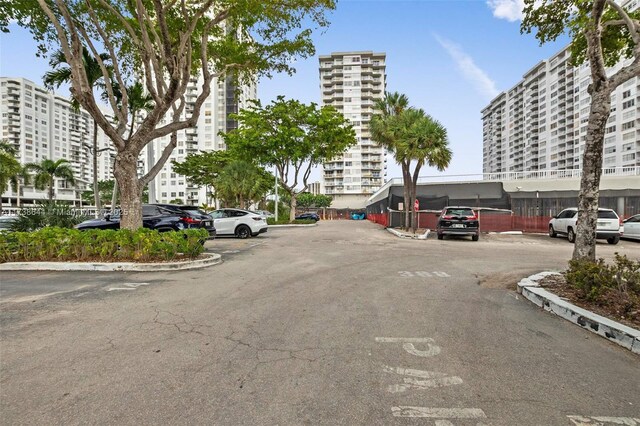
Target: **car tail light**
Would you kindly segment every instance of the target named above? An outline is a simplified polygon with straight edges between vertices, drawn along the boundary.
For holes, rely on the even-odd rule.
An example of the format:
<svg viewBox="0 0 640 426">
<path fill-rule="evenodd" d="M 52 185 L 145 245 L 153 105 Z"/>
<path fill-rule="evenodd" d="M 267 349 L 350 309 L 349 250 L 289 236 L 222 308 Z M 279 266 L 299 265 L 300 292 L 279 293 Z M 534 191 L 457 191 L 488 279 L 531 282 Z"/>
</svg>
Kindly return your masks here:
<svg viewBox="0 0 640 426">
<path fill-rule="evenodd" d="M 475 215 L 471 216 L 466 216 L 466 219 L 469 220 L 477 220 L 477 216 Z"/>
<path fill-rule="evenodd" d="M 252 217 L 253 220 L 257 221 L 261 221 L 264 219 L 261 217 Z"/>
<path fill-rule="evenodd" d="M 189 224 L 200 224 L 201 222 L 202 221 L 189 217 L 185 217 L 181 218 L 182 221 Z"/>
<path fill-rule="evenodd" d="M 446 214 L 443 218 L 443 219 L 448 220 L 452 220 L 453 218 L 453 216 L 447 215 Z"/>
</svg>

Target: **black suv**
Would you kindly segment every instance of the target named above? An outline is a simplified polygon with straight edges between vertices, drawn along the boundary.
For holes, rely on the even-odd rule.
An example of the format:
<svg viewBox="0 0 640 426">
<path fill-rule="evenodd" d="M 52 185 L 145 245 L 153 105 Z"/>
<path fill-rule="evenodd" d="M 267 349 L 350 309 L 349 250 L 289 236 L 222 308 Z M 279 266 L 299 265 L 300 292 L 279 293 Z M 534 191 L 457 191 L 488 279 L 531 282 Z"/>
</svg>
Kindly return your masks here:
<svg viewBox="0 0 640 426">
<path fill-rule="evenodd" d="M 452 206 L 444 208 L 438 219 L 436 228 L 438 240 L 442 240 L 445 235 L 471 235 L 473 241 L 479 241 L 479 222 L 477 217 L 472 208 L 468 207 Z"/>
<path fill-rule="evenodd" d="M 160 204 L 152 204 L 164 209 L 170 210 L 180 214 L 186 214 L 184 221 L 188 226 L 188 228 L 205 228 L 209 233 L 210 238 L 214 238 L 216 235 L 216 230 L 214 226 L 214 221 L 213 217 L 202 210 L 198 206 L 188 205 Z"/>
<path fill-rule="evenodd" d="M 300 214 L 295 217 L 296 220 L 306 220 L 310 219 L 316 221 L 316 222 L 320 220 L 320 218 L 318 214 L 317 213 L 307 212 L 309 213 L 304 213 Z"/>
<path fill-rule="evenodd" d="M 177 231 L 199 226 L 192 226 L 193 224 L 189 222 L 191 218 L 188 213 L 171 209 L 167 209 L 157 205 L 142 205 L 142 213 L 143 227 L 156 230 L 160 232 Z M 112 215 L 107 214 L 104 219 L 93 219 L 85 221 L 75 226 L 75 228 L 80 230 L 95 229 L 120 229 L 120 218 L 119 211 L 118 210 Z M 211 237 L 215 236 L 215 229 L 211 230 L 207 229 Z"/>
</svg>

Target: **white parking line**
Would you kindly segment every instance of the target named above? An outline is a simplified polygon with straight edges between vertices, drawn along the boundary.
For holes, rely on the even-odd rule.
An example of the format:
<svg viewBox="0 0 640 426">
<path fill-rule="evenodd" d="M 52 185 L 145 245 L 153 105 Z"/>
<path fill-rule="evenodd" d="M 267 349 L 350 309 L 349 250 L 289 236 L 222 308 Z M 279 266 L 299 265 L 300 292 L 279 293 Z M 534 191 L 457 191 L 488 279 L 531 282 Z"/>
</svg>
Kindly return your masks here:
<svg viewBox="0 0 640 426">
<path fill-rule="evenodd" d="M 636 426 L 640 426 L 640 418 L 620 417 L 594 416 L 590 416 L 588 417 L 575 415 L 571 415 L 567 418 L 576 426 L 598 426 L 613 425 Z"/>
<path fill-rule="evenodd" d="M 421 357 L 430 357 L 438 355 L 442 349 L 438 346 L 433 344 L 434 340 L 430 338 L 398 338 L 380 337 L 376 337 L 375 340 L 376 342 L 399 343 L 403 343 L 402 348 L 407 352 L 413 355 Z M 426 343 L 428 348 L 425 350 L 420 350 L 415 347 L 413 343 Z"/>
<path fill-rule="evenodd" d="M 487 418 L 483 410 L 476 408 L 434 408 L 426 407 L 404 406 L 391 407 L 392 412 L 395 417 L 430 418 L 443 419 L 470 419 Z"/>
<path fill-rule="evenodd" d="M 441 278 L 447 278 L 451 277 L 449 274 L 443 271 L 430 271 L 432 272 L 426 271 L 398 271 L 398 273 L 401 277 L 408 278 L 414 277 L 429 278 L 433 277 L 433 276 Z"/>
<path fill-rule="evenodd" d="M 143 286 L 147 286 L 150 284 L 148 283 L 122 283 L 121 285 L 124 287 L 112 287 L 107 289 L 107 291 L 128 290 L 136 290 L 138 287 Z"/>
<path fill-rule="evenodd" d="M 404 392 L 411 389 L 419 390 L 423 390 L 427 389 L 453 385 L 462 384 L 463 382 L 461 378 L 456 376 L 448 376 L 444 373 L 435 372 L 397 367 L 383 366 L 385 372 L 408 376 L 403 379 L 404 383 L 402 384 L 391 385 L 387 388 L 389 392 L 394 393 Z M 418 380 L 411 377 L 418 377 L 425 380 Z"/>
</svg>

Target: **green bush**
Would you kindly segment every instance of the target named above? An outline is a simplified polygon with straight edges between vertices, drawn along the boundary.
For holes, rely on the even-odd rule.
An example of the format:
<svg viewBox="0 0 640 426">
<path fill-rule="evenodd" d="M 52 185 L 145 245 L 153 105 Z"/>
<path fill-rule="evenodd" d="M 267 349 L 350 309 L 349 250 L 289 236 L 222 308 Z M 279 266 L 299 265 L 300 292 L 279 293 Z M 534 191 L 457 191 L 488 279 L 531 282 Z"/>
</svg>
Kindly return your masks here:
<svg viewBox="0 0 640 426">
<path fill-rule="evenodd" d="M 591 301 L 598 301 L 607 293 L 612 289 L 635 298 L 640 297 L 640 261 L 635 261 L 628 259 L 626 255 L 621 256 L 615 252 L 614 264 L 610 265 L 606 264 L 603 258 L 599 259 L 595 262 L 587 260 L 571 260 L 566 275 L 567 282 L 579 289 L 580 289 L 584 298 Z"/>
<path fill-rule="evenodd" d="M 175 259 L 181 256 L 192 258 L 196 257 L 204 251 L 203 241 L 208 237 L 207 231 L 203 229 L 190 229 L 178 232 L 160 232 L 143 228 L 135 231 L 125 230 L 100 230 L 96 229 L 83 231 L 72 229 L 53 227 L 46 227 L 33 232 L 0 232 L 0 262 L 16 261 L 163 261 Z"/>
<path fill-rule="evenodd" d="M 276 223 L 275 218 L 267 218 L 267 224 L 270 225 L 293 224 L 312 224 L 316 223 L 316 221 L 312 219 L 296 219 L 293 221 L 289 221 L 288 217 L 286 218 L 280 218 Z"/>
<path fill-rule="evenodd" d="M 77 210 L 73 207 L 69 205 L 53 201 L 42 201 L 39 205 L 22 208 L 15 221 L 12 222 L 11 227 L 12 231 L 27 232 L 34 231 L 42 228 L 49 227 L 71 228 L 75 225 L 89 219 L 85 216 L 79 215 Z"/>
</svg>

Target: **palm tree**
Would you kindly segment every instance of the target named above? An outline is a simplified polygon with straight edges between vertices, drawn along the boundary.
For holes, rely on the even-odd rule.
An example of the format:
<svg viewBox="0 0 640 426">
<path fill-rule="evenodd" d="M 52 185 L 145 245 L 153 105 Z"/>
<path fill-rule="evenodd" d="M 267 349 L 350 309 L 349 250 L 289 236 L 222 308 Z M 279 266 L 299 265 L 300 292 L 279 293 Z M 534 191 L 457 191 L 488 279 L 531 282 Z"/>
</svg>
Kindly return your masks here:
<svg viewBox="0 0 640 426">
<path fill-rule="evenodd" d="M 214 185 L 216 190 L 216 194 L 228 204 L 244 209 L 251 203 L 259 200 L 265 196 L 271 188 L 273 179 L 272 175 L 259 167 L 244 161 L 232 161 L 224 168 L 216 179 Z"/>
<path fill-rule="evenodd" d="M 408 166 L 412 161 L 416 163 L 413 172 L 408 169 L 409 184 L 409 206 L 413 206 L 417 193 L 417 181 L 421 168 L 426 165 L 442 171 L 448 167 L 452 157 L 452 152 L 449 147 L 447 132 L 443 125 L 420 109 L 408 109 L 403 114 L 402 137 L 397 150 Z M 414 210 L 411 220 L 411 227 L 414 232 L 417 225 L 417 214 Z"/>
<path fill-rule="evenodd" d="M 138 114 L 142 112 L 149 112 L 154 108 L 155 104 L 151 95 L 145 93 L 144 87 L 140 81 L 136 81 L 131 87 L 127 88 L 128 108 L 131 115 L 131 122 L 129 134 L 129 140 L 134 132 L 135 124 L 137 122 Z M 118 193 L 118 185 L 114 175 L 114 188 L 111 202 L 112 210 L 115 209 Z M 123 98 L 118 87 L 115 88 L 116 95 L 119 99 Z"/>
<path fill-rule="evenodd" d="M 15 146 L 4 140 L 0 142 L 0 215 L 2 211 L 2 199 L 1 195 L 8 190 L 10 184 L 15 183 L 22 172 L 22 167 L 20 163 L 16 158 L 16 151 Z"/>
<path fill-rule="evenodd" d="M 50 159 L 44 159 L 39 163 L 29 163 L 25 165 L 25 169 L 31 172 L 35 172 L 34 181 L 34 186 L 39 190 L 48 189 L 48 197 L 49 201 L 52 201 L 54 197 L 54 182 L 55 178 L 63 179 L 66 183 L 74 184 L 75 182 L 73 172 L 67 160 L 61 159 L 54 161 Z"/>
<path fill-rule="evenodd" d="M 58 50 L 51 56 L 50 65 L 54 69 L 46 73 L 43 78 L 44 85 L 50 89 L 56 88 L 65 83 L 70 83 L 72 78 L 72 72 L 67 60 L 62 50 Z M 99 62 L 93 56 L 85 46 L 83 49 L 83 62 L 87 78 L 90 85 L 95 88 L 105 89 L 104 78 Z M 93 120 L 93 143 L 91 148 L 93 159 L 93 175 L 94 201 L 96 209 L 96 217 L 100 216 L 101 209 L 99 193 L 98 174 L 97 170 L 98 156 L 97 138 L 98 128 L 96 120 Z M 99 55 L 101 61 L 106 62 L 110 59 L 108 53 Z M 79 104 L 76 99 L 72 99 L 72 104 L 74 108 L 79 109 Z M 111 67 L 107 65 L 107 69 L 111 72 Z"/>
<path fill-rule="evenodd" d="M 408 228 L 410 217 L 410 177 L 409 173 L 410 159 L 404 158 L 398 150 L 398 145 L 400 141 L 402 127 L 400 124 L 402 114 L 409 106 L 409 101 L 406 95 L 395 92 L 386 92 L 384 98 L 376 101 L 374 108 L 380 112 L 373 115 L 370 124 L 371 135 L 372 139 L 388 151 L 393 154 L 397 163 L 400 164 L 403 176 L 403 184 L 404 206 L 405 213 L 404 218 L 404 226 Z"/>
</svg>

